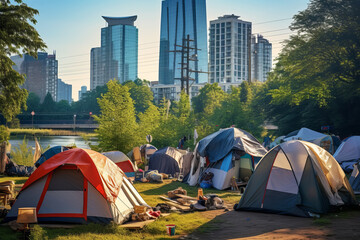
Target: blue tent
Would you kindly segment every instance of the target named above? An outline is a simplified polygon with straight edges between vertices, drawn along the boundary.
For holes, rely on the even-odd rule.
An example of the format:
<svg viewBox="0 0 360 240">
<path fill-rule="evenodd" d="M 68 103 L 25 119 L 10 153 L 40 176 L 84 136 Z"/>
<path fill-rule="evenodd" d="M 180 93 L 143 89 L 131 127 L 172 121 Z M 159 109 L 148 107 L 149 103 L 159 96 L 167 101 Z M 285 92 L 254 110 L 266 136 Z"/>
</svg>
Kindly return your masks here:
<svg viewBox="0 0 360 240">
<path fill-rule="evenodd" d="M 197 153 L 202 157 L 207 157 L 210 163 L 209 167 L 203 172 L 211 172 L 215 175 L 212 180 L 214 189 L 215 188 L 222 190 L 230 187 L 231 178 L 235 177 L 242 181 L 247 181 L 250 177 L 259 159 L 267 153 L 267 151 L 259 142 L 256 138 L 246 131 L 235 128 L 229 128 L 225 129 L 222 129 L 200 140 L 197 147 Z"/>
<path fill-rule="evenodd" d="M 43 163 L 47 160 L 51 158 L 53 156 L 59 153 L 64 151 L 69 150 L 69 148 L 62 146 L 56 146 L 49 149 L 42 154 L 41 155 L 39 159 L 35 162 L 35 167 L 37 167 L 37 168 Z"/>
<path fill-rule="evenodd" d="M 261 157 L 265 155 L 267 151 L 259 142 L 256 138 L 246 131 L 235 128 L 225 128 L 227 129 L 222 129 L 200 140 L 198 146 L 197 150 L 200 155 L 204 157 L 208 157 L 210 162 L 216 162 L 224 158 L 229 152 L 233 150 L 237 150 L 244 153 L 240 155 L 247 153 L 255 157 Z"/>
</svg>

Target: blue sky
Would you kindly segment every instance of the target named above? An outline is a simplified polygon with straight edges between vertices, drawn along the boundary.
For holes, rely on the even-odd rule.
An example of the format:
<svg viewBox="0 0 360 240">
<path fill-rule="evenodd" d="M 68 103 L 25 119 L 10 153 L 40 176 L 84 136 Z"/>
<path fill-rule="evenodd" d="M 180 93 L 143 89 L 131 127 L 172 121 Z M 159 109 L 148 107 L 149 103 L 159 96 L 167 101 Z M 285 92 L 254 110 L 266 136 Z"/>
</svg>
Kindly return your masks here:
<svg viewBox="0 0 360 240">
<path fill-rule="evenodd" d="M 137 15 L 137 20 L 135 24 L 139 30 L 139 50 L 138 59 L 139 63 L 138 74 L 139 78 L 154 81 L 158 81 L 158 66 L 161 0 L 52 0 L 24 0 L 25 3 L 39 11 L 36 28 L 48 47 L 47 52 L 51 53 L 56 50 L 59 67 L 59 77 L 65 82 L 73 85 L 73 98 L 77 101 L 77 93 L 81 86 L 86 85 L 89 90 L 90 82 L 90 48 L 100 46 L 100 29 L 106 25 L 101 16 L 110 16 L 119 17 Z M 226 14 L 236 14 L 243 20 L 253 22 L 253 33 L 259 33 L 273 43 L 273 59 L 277 56 L 281 48 L 281 41 L 286 40 L 291 32 L 288 28 L 292 21 L 292 16 L 307 7 L 309 0 L 207 0 L 207 14 L 208 22 Z"/>
</svg>

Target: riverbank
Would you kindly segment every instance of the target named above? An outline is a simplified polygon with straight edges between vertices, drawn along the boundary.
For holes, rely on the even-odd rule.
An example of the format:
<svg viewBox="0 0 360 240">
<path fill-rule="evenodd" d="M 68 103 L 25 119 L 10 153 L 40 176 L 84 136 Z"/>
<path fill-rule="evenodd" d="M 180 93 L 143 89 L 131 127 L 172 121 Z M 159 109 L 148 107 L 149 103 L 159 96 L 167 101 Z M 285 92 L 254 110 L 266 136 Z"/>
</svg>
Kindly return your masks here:
<svg viewBox="0 0 360 240">
<path fill-rule="evenodd" d="M 43 129 L 28 129 L 22 128 L 24 129 L 9 129 L 10 133 L 11 136 L 20 135 L 27 135 L 46 136 L 79 136 L 89 138 L 98 136 L 97 135 L 97 134 L 93 132 L 78 131 L 66 130 Z"/>
</svg>

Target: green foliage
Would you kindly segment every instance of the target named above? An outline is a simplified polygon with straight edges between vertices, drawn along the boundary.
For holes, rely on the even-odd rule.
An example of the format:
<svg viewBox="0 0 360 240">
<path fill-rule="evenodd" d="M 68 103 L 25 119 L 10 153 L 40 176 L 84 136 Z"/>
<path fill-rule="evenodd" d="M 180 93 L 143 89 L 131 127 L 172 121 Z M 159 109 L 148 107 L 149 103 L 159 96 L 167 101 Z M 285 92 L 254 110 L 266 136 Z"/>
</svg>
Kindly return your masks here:
<svg viewBox="0 0 360 240">
<path fill-rule="evenodd" d="M 343 137 L 355 134 L 360 134 L 360 129 L 357 123 L 360 116 L 360 107 L 358 103 L 360 99 L 360 19 L 360 3 L 356 0 L 312 0 L 307 9 L 294 16 L 294 21 L 291 28 L 298 31 L 297 35 L 292 36 L 281 53 L 275 68 L 264 88 L 263 95 L 259 101 L 265 102 L 264 111 L 266 117 L 280 127 L 279 133 L 287 133 L 289 129 L 295 130 L 296 128 L 305 126 L 319 131 L 322 125 L 331 125 L 334 133 L 339 134 Z"/>
<path fill-rule="evenodd" d="M 134 102 L 135 112 L 138 113 L 143 113 L 147 110 L 151 104 L 152 106 L 153 98 L 153 94 L 150 88 L 146 83 L 146 81 L 142 81 L 141 79 L 138 79 L 134 81 L 128 81 L 123 84 L 128 87 L 131 97 L 132 98 Z"/>
<path fill-rule="evenodd" d="M 219 87 L 217 83 L 213 83 L 215 84 L 206 84 L 202 89 L 201 87 L 199 95 L 192 99 L 193 108 L 195 113 L 202 113 L 206 116 L 211 115 L 214 111 L 216 108 L 220 107 L 221 104 L 225 96 L 225 92 Z"/>
<path fill-rule="evenodd" d="M 31 112 L 33 111 L 38 112 L 40 109 L 40 97 L 34 93 L 32 92 L 30 92 L 27 98 L 27 103 L 26 101 L 27 108 L 27 112 Z"/>
<path fill-rule="evenodd" d="M 16 0 L 14 5 L 10 0 L 2 0 L 0 3 L 0 33 L 0 111 L 8 121 L 10 120 L 20 112 L 22 107 L 26 110 L 26 105 L 27 91 L 24 89 L 20 89 L 20 87 L 25 81 L 24 77 L 12 69 L 13 63 L 10 58 L 11 55 L 16 54 L 25 53 L 30 55 L 36 58 L 38 49 L 44 49 L 46 46 L 35 29 L 31 24 L 36 24 L 35 16 L 39 11 L 29 7 L 20 0 Z"/>
<path fill-rule="evenodd" d="M 26 140 L 26 136 L 25 136 L 22 143 L 17 147 L 14 147 L 11 151 L 11 155 L 14 160 L 18 165 L 33 166 L 33 154 L 32 147 L 30 146 L 28 146 L 28 141 Z"/>
<path fill-rule="evenodd" d="M 0 143 L 1 143 L 5 141 L 7 142 L 8 141 L 10 137 L 10 133 L 8 128 L 6 126 L 2 125 L 0 125 Z"/>
<path fill-rule="evenodd" d="M 45 97 L 43 102 L 40 107 L 42 112 L 47 112 L 47 113 L 51 112 L 55 112 L 56 110 L 56 105 L 57 105 L 55 101 L 53 99 L 50 93 L 48 92 Z"/>
<path fill-rule="evenodd" d="M 82 98 L 77 102 L 73 102 L 72 105 L 73 112 L 82 113 L 86 113 L 93 112 L 91 113 L 96 114 L 100 113 L 100 108 L 97 99 L 107 92 L 107 85 L 103 85 L 105 86 L 98 86 L 94 89 L 84 94 Z"/>
<path fill-rule="evenodd" d="M 107 85 L 109 91 L 103 95 L 98 100 L 99 105 L 102 113 L 98 116 L 94 116 L 96 121 L 99 123 L 99 127 L 96 131 L 98 134 L 99 146 L 103 151 L 118 150 L 125 152 L 129 152 L 133 147 L 138 145 L 140 141 L 138 131 L 139 127 L 135 117 L 135 111 L 133 101 L 130 96 L 129 90 L 127 86 L 123 86 L 115 80 L 110 80 Z"/>
</svg>

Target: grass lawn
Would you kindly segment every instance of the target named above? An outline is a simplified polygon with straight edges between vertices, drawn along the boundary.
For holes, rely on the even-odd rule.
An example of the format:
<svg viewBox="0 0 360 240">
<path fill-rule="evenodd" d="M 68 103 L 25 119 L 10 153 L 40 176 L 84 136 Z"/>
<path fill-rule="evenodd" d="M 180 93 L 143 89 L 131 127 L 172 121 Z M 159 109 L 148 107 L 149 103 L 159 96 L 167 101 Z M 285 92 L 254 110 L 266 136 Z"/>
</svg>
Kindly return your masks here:
<svg viewBox="0 0 360 240">
<path fill-rule="evenodd" d="M 126 230 L 116 225 L 105 225 L 96 224 L 82 225 L 72 229 L 56 229 L 42 228 L 36 225 L 32 233 L 32 239 L 47 239 L 68 240 L 83 239 L 81 240 L 94 239 L 106 240 L 119 239 L 173 239 L 166 234 L 165 224 L 176 224 L 176 236 L 189 234 L 211 220 L 204 215 L 204 212 L 194 212 L 192 213 L 173 213 L 167 217 L 163 217 L 145 227 L 144 229 L 135 231 Z M 165 202 L 158 197 L 161 195 L 166 195 L 168 191 L 181 187 L 187 190 L 189 196 L 197 197 L 197 187 L 190 187 L 189 185 L 170 180 L 166 180 L 162 184 L 151 183 L 135 183 L 136 188 L 147 203 L 151 206 L 157 206 L 155 204 Z M 234 204 L 238 202 L 240 198 L 239 194 L 229 191 L 220 191 L 213 189 L 204 189 L 204 194 L 212 193 L 216 194 L 228 203 Z M 0 226 L 0 239 L 19 239 L 22 234 L 16 233 L 6 226 Z M 13 180 L 18 184 L 24 183 L 27 178 L 12 178 L 0 176 L 0 181 Z"/>
</svg>

